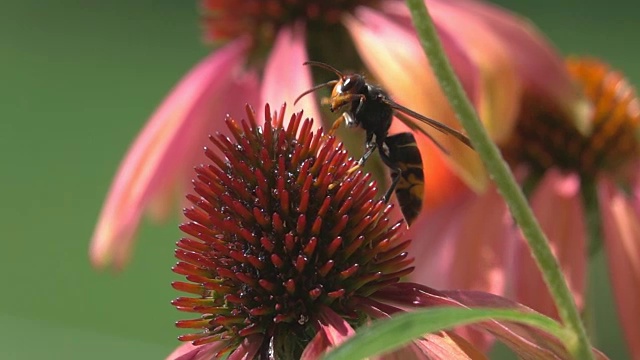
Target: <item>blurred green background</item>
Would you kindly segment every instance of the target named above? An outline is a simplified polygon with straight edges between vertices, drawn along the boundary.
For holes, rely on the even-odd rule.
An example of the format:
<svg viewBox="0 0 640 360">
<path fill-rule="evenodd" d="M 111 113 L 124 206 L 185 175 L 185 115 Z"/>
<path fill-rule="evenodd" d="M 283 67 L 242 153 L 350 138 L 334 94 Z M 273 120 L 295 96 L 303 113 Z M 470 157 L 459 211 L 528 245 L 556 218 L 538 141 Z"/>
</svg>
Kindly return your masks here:
<svg viewBox="0 0 640 360">
<path fill-rule="evenodd" d="M 0 253 L 0 281 L 3 287 L 0 299 L 0 358 L 5 359 L 96 359 L 131 358 L 154 359 L 165 357 L 178 343 L 172 322 L 181 317 L 168 302 L 178 295 L 171 289 L 174 242 L 178 239 L 177 217 L 162 226 L 146 223 L 140 230 L 133 260 L 124 273 L 97 272 L 90 267 L 86 254 L 89 238 L 106 192 L 121 157 L 153 109 L 174 84 L 195 63 L 208 52 L 201 43 L 195 1 L 164 0 L 112 1 L 71 0 L 43 1 L 32 0 L 0 1 L 0 200 L 0 219 L 3 238 Z M 627 74 L 633 83 L 640 83 L 638 35 L 640 5 L 622 2 L 541 0 L 532 2 L 502 0 L 498 2 L 531 18 L 566 54 L 589 54 L 603 58 Z M 627 358 L 617 325 L 601 256 L 594 270 L 597 291 L 597 323 L 600 347 L 614 359 Z"/>
</svg>

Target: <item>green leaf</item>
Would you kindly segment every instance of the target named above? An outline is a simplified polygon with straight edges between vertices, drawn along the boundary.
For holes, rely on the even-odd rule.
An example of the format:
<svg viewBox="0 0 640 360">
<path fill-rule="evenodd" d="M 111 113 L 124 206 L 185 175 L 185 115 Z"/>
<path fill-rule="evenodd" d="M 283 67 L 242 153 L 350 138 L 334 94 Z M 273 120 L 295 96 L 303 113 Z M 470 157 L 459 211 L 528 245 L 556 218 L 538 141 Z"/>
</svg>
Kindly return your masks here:
<svg viewBox="0 0 640 360">
<path fill-rule="evenodd" d="M 428 309 L 409 312 L 398 315 L 388 319 L 375 321 L 372 325 L 358 329 L 357 334 L 323 357 L 324 360 L 355 359 L 360 359 L 368 357 L 395 349 L 426 334 L 454 327 L 489 320 L 506 320 L 526 324 L 543 330 L 561 338 L 565 333 L 559 324 L 553 320 L 543 315 L 512 310 L 481 308 L 470 309 L 446 307 L 434 307 Z"/>
</svg>

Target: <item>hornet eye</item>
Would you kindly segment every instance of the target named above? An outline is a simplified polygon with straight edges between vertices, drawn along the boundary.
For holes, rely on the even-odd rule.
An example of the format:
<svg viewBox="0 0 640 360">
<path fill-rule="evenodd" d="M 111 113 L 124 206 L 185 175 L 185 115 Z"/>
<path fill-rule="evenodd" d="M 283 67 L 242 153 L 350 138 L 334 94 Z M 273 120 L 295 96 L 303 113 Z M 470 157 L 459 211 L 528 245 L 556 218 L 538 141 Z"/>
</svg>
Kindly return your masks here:
<svg viewBox="0 0 640 360">
<path fill-rule="evenodd" d="M 354 88 L 358 87 L 357 86 L 358 80 L 359 79 L 354 76 L 347 76 L 342 83 L 342 88 L 343 92 L 349 92 L 354 91 Z"/>
<path fill-rule="evenodd" d="M 343 90 L 347 90 L 351 88 L 353 86 L 353 82 L 349 76 L 348 78 L 346 78 L 342 84 L 342 86 Z"/>
</svg>

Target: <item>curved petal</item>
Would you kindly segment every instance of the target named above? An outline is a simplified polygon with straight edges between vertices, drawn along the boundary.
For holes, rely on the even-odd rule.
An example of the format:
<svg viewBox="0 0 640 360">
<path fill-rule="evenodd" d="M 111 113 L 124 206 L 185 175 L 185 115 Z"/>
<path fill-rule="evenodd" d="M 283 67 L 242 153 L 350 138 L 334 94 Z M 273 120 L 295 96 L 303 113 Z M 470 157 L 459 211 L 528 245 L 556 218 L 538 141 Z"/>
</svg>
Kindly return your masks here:
<svg viewBox="0 0 640 360">
<path fill-rule="evenodd" d="M 304 350 L 301 356 L 301 359 L 309 360 L 316 359 L 330 348 L 336 346 L 355 334 L 354 330 L 348 322 L 328 307 L 323 307 L 318 315 L 317 324 L 318 332 Z"/>
<path fill-rule="evenodd" d="M 478 69 L 480 76 L 480 86 L 479 97 L 476 104 L 480 118 L 495 141 L 500 143 L 509 137 L 515 125 L 515 120 L 519 110 L 519 106 L 522 89 L 521 79 L 513 60 L 512 44 L 497 34 L 481 19 L 472 15 L 462 6 L 455 6 L 453 2 L 435 1 L 429 1 L 429 9 L 434 19 L 435 24 L 441 29 L 441 33 L 447 33 L 458 41 Z"/>
<path fill-rule="evenodd" d="M 297 111 L 304 110 L 304 116 L 315 118 L 314 126 L 319 127 L 322 123 L 317 103 L 312 95 L 302 98 L 294 107 L 294 100 L 303 92 L 313 87 L 312 77 L 309 67 L 302 64 L 308 60 L 305 44 L 305 29 L 303 23 L 298 23 L 292 26 L 283 27 L 279 31 L 269 58 L 266 64 L 261 92 L 262 103 L 270 103 L 272 108 L 279 108 L 281 104 L 286 103 L 288 108 Z"/>
<path fill-rule="evenodd" d="M 255 359 L 258 352 L 259 351 L 263 341 L 263 335 L 252 335 L 245 338 L 238 348 L 231 353 L 227 358 L 227 360 L 250 360 Z"/>
<path fill-rule="evenodd" d="M 468 55 L 464 46 L 454 34 L 443 30 L 440 25 L 436 23 L 436 28 L 446 54 L 467 95 L 474 104 L 478 105 L 478 100 L 481 83 L 481 75 L 477 66 L 473 63 L 473 59 Z M 411 16 L 405 4 L 397 1 L 383 1 L 380 6 L 386 18 L 393 19 L 398 26 L 403 26 L 406 30 L 410 32 L 414 31 L 412 27 L 412 21 Z M 432 84 L 420 84 L 420 86 L 434 85 L 438 86 L 436 82 Z M 394 84 L 389 84 L 391 90 Z M 433 77 L 433 81 L 437 80 Z"/>
<path fill-rule="evenodd" d="M 445 360 L 450 359 L 488 359 L 481 352 L 463 338 L 451 332 L 439 332 L 441 333 L 427 335 L 422 339 L 415 342 L 429 354 L 429 359 L 441 359 Z"/>
<path fill-rule="evenodd" d="M 512 44 L 487 24 L 484 18 L 473 13 L 463 6 L 456 6 L 454 2 L 449 1 L 427 0 L 426 2 L 445 50 L 462 84 L 475 105 L 480 117 L 493 139 L 499 143 L 508 138 L 512 131 L 519 108 L 520 97 L 522 92 L 522 80 L 512 54 Z M 406 7 L 388 6 L 384 9 L 405 20 L 401 23 L 411 24 Z M 469 87 L 469 79 L 464 77 L 475 76 L 471 93 Z M 437 83 L 424 85 L 439 87 Z M 463 63 L 460 59 L 467 59 Z"/>
<path fill-rule="evenodd" d="M 509 44 L 510 52 L 519 74 L 522 78 L 528 90 L 547 99 L 553 99 L 554 103 L 558 103 L 576 122 L 576 126 L 584 133 L 588 133 L 590 129 L 590 106 L 573 82 L 566 68 L 564 60 L 553 46 L 546 38 L 530 21 L 503 8 L 480 1 L 468 0 L 451 1 L 441 0 L 429 0 L 430 4 L 440 3 L 463 11 L 480 20 L 507 44 Z"/>
<path fill-rule="evenodd" d="M 636 193 L 630 198 L 615 188 L 614 184 L 607 180 L 602 180 L 599 189 L 599 200 L 603 219 L 604 241 L 608 262 L 609 272 L 617 307 L 619 317 L 632 358 L 640 358 L 640 327 L 638 326 L 640 318 L 640 306 L 638 306 L 640 297 L 640 199 L 640 184 L 636 186 Z"/>
<path fill-rule="evenodd" d="M 354 16 L 345 16 L 344 22 L 350 33 L 361 57 L 370 70 L 386 87 L 393 95 L 397 102 L 427 116 L 434 118 L 455 128 L 460 128 L 455 123 L 455 117 L 447 101 L 436 82 L 418 42 L 414 31 L 391 20 L 375 10 L 365 7 L 358 7 Z M 468 185 L 479 191 L 483 190 L 488 182 L 486 172 L 476 153 L 455 139 L 438 132 L 423 124 L 425 130 L 430 134 L 450 152 L 451 156 L 447 159 L 454 170 Z M 429 140 L 421 134 L 417 139 L 422 150 L 429 151 L 425 145 Z M 429 158 L 432 154 L 424 154 L 423 158 Z M 399 122 L 395 122 L 394 128 L 396 130 Z"/>
<path fill-rule="evenodd" d="M 236 120 L 247 119 L 246 109 L 246 105 L 259 106 L 259 82 L 256 72 L 250 71 L 235 75 L 233 80 L 226 87 L 224 93 L 211 100 L 210 104 L 213 108 L 206 110 L 209 114 L 205 123 L 204 129 L 198 129 L 198 133 L 193 135 L 193 144 L 199 146 L 193 146 L 193 154 L 187 154 L 183 160 L 184 171 L 179 173 L 178 184 L 183 186 L 179 193 L 181 197 L 192 190 L 193 166 L 200 164 L 205 164 L 211 161 L 205 154 L 204 147 L 207 147 L 216 153 L 220 150 L 209 142 L 209 136 L 217 133 L 221 133 L 227 136 L 231 136 L 230 131 L 223 121 L 228 114 Z M 261 108 L 252 108 L 258 117 L 262 113 Z M 183 207 L 191 205 L 185 198 Z"/>
<path fill-rule="evenodd" d="M 172 352 L 165 360 L 203 360 L 212 358 L 215 354 L 217 352 L 223 348 L 224 343 L 218 342 L 198 346 L 194 346 L 191 342 L 186 342 L 181 345 Z"/>
<path fill-rule="evenodd" d="M 208 57 L 191 70 L 172 91 L 149 120 L 128 151 L 119 168 L 108 194 L 91 241 L 90 256 L 94 266 L 103 267 L 113 262 L 118 267 L 122 267 L 127 260 L 134 234 L 144 209 L 152 199 L 169 190 L 183 170 L 193 164 L 185 164 L 184 158 L 200 150 L 204 140 L 202 132 L 205 126 L 216 118 L 211 114 L 216 110 L 221 112 L 220 105 L 216 98 L 225 92 L 237 73 L 236 69 L 241 66 L 248 43 L 246 39 L 240 39 L 231 43 Z M 201 138 L 194 140 L 198 134 Z M 232 110 L 225 107 L 225 111 Z"/>
<path fill-rule="evenodd" d="M 505 290 L 505 279 L 511 259 L 514 244 L 510 240 L 514 225 L 509 215 L 505 204 L 493 187 L 486 193 L 478 196 L 470 192 L 446 204 L 426 213 L 423 219 L 409 230 L 409 235 L 413 240 L 409 251 L 412 256 L 420 260 L 410 277 L 414 281 L 436 287 L 486 291 L 502 295 Z"/>
<path fill-rule="evenodd" d="M 427 334 L 422 338 L 413 341 L 409 344 L 399 349 L 383 355 L 378 358 L 382 360 L 466 360 L 472 359 L 477 360 L 483 360 L 488 358 L 463 338 L 454 333 L 441 331 L 437 333 Z"/>
<path fill-rule="evenodd" d="M 415 307 L 446 306 L 480 308 L 484 307 L 495 308 L 509 308 L 525 312 L 534 312 L 532 309 L 508 299 L 490 293 L 475 291 L 454 290 L 450 291 L 439 291 L 426 286 L 414 283 L 397 283 L 388 286 L 372 295 L 373 298 L 379 298 L 398 303 L 410 304 Z M 473 328 L 480 329 L 494 336 L 508 346 L 520 357 L 526 359 L 570 359 L 571 357 L 559 339 L 539 329 L 526 325 L 511 322 L 491 320 L 472 325 Z M 596 359 L 607 359 L 604 355 L 595 349 L 593 349 Z"/>
<path fill-rule="evenodd" d="M 400 360 L 409 359 L 486 359 L 477 347 L 475 347 L 465 339 L 451 332 L 445 332 L 441 331 L 436 333 L 426 334 L 423 338 L 415 340 L 411 343 L 403 347 L 383 355 L 380 359 L 396 359 Z M 395 314 L 406 311 L 395 306 L 380 302 L 369 297 L 358 299 L 361 306 L 361 310 L 373 318 L 388 318 Z M 457 330 L 466 330 L 466 327 Z M 389 299 L 393 302 L 393 298 Z"/>
<path fill-rule="evenodd" d="M 330 345 L 326 335 L 323 332 L 319 331 L 307 345 L 304 350 L 300 358 L 302 360 L 313 360 L 318 359 L 329 349 Z"/>
<path fill-rule="evenodd" d="M 580 181 L 578 176 L 574 174 L 562 174 L 559 170 L 549 169 L 531 197 L 531 206 L 543 230 L 549 239 L 552 250 L 560 265 L 578 306 L 582 307 L 586 282 L 585 227 L 580 196 Z M 546 315 L 557 318 L 557 314 L 553 300 L 524 240 L 519 235 L 514 260 L 513 285 L 516 300 Z"/>
</svg>

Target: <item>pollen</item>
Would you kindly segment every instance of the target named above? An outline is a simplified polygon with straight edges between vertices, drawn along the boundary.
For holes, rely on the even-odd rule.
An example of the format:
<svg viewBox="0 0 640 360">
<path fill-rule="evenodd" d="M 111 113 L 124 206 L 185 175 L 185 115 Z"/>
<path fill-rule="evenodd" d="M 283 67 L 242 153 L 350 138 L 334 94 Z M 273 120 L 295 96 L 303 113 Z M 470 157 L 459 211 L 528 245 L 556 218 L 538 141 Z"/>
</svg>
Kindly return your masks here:
<svg viewBox="0 0 640 360">
<path fill-rule="evenodd" d="M 597 173 L 604 171 L 615 174 L 622 171 L 630 160 L 638 157 L 640 150 L 640 103 L 634 91 L 622 74 L 595 60 L 573 59 L 567 62 L 568 71 L 593 107 L 591 115 L 591 131 L 586 135 L 580 132 L 568 117 L 548 103 L 539 100 L 525 97 L 514 138 L 504 148 L 505 156 L 509 162 L 529 164 L 532 169 L 540 173 L 551 167 L 556 167 L 569 171 L 574 171 L 585 177 L 592 177 Z"/>
<path fill-rule="evenodd" d="M 312 131 L 313 120 L 302 118 L 302 113 L 293 114 L 285 126 L 283 108 L 275 114 L 266 106 L 264 126 L 257 126 L 257 115 L 247 106 L 247 120 L 225 119 L 232 137 L 217 134 L 210 137 L 212 146 L 204 151 L 211 162 L 196 167 L 192 193 L 186 197 L 194 205 L 183 212 L 189 221 L 179 228 L 187 235 L 177 243 L 175 272 L 187 279 L 173 283 L 174 288 L 189 295 L 172 301 L 177 310 L 199 314 L 198 318 L 179 321 L 177 327 L 200 330 L 179 338 L 197 345 L 221 341 L 224 345 L 218 355 L 223 355 L 239 346 L 246 336 L 262 336 L 262 353 L 278 353 L 282 359 L 298 355 L 315 333 L 309 323 L 322 307 L 327 307 L 356 324 L 361 318 L 350 300 L 355 296 L 366 297 L 412 271 L 411 261 L 405 250 L 408 242 L 401 240 L 401 221 L 393 222 L 389 217 L 391 206 L 376 198 L 377 190 L 369 175 L 360 171 L 348 172 L 356 163 L 336 139 L 325 135 L 322 130 Z"/>
</svg>

